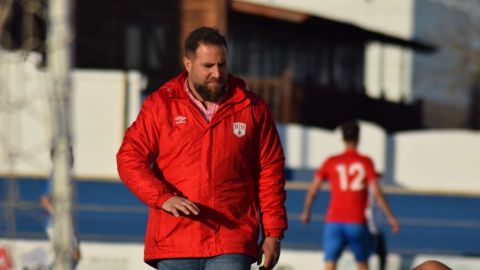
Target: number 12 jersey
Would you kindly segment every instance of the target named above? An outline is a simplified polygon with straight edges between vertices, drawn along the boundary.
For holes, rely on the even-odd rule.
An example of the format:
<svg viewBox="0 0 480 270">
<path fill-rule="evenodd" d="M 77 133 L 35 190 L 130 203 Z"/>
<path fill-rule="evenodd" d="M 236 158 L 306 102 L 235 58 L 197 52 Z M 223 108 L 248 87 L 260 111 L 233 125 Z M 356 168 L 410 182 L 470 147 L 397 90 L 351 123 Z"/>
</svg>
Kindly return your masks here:
<svg viewBox="0 0 480 270">
<path fill-rule="evenodd" d="M 365 210 L 367 206 L 368 192 L 368 185 L 373 181 L 377 181 L 377 177 L 372 160 L 368 157 L 360 154 L 354 149 L 347 149 L 344 153 L 335 156 L 329 157 L 315 173 L 318 179 L 330 181 L 331 195 L 328 209 L 326 217 L 326 222 L 351 223 L 366 223 Z"/>
</svg>

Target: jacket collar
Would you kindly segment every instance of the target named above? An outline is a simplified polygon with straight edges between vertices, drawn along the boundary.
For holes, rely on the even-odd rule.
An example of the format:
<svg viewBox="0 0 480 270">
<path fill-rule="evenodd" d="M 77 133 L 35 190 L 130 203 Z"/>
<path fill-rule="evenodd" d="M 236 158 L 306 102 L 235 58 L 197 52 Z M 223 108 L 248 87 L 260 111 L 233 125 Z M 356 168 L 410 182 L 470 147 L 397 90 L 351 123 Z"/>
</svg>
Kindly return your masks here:
<svg viewBox="0 0 480 270">
<path fill-rule="evenodd" d="M 229 73 L 228 76 L 228 90 L 226 94 L 225 99 L 222 103 L 221 106 L 234 103 L 239 103 L 245 100 L 248 96 L 245 94 L 246 88 L 246 84 L 242 79 L 238 78 L 233 75 Z M 178 76 L 167 82 L 164 86 L 169 95 L 169 97 L 177 99 L 188 100 L 189 98 L 187 94 L 184 89 L 185 82 L 188 77 L 188 72 L 184 71 L 178 75 Z"/>
</svg>

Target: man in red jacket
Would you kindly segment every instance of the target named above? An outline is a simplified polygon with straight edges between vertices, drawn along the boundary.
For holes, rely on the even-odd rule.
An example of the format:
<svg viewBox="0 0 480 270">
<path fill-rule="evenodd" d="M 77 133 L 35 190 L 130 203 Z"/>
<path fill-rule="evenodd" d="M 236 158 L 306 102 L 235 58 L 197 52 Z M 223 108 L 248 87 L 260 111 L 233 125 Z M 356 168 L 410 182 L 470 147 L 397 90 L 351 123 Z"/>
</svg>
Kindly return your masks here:
<svg viewBox="0 0 480 270">
<path fill-rule="evenodd" d="M 227 46 L 225 38 L 214 28 L 202 27 L 191 32 L 185 41 L 184 72 L 166 83 L 146 99 L 136 120 L 127 130 L 122 144 L 117 155 L 118 171 L 121 179 L 132 192 L 150 208 L 145 240 L 144 260 L 153 267 L 160 269 L 214 269 L 247 270 L 255 259 L 264 255 L 264 269 L 272 269 L 278 261 L 280 253 L 280 241 L 287 226 L 284 183 L 284 155 L 276 128 L 265 101 L 247 89 L 245 82 L 227 72 Z M 263 236 L 262 241 L 258 244 L 260 229 Z"/>
</svg>

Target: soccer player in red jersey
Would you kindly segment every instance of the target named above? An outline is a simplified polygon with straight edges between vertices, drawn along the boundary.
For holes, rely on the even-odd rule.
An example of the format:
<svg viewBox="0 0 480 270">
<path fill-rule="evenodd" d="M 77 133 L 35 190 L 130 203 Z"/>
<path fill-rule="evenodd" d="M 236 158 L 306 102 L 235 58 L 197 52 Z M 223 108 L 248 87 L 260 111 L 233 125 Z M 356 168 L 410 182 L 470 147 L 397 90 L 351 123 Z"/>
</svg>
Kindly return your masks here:
<svg viewBox="0 0 480 270">
<path fill-rule="evenodd" d="M 342 134 L 345 145 L 345 152 L 328 158 L 315 173 L 314 178 L 305 198 L 305 204 L 301 219 L 306 225 L 310 219 L 311 207 L 324 180 L 328 180 L 330 184 L 331 194 L 324 230 L 325 269 L 332 270 L 336 268 L 336 263 L 344 248 L 348 245 L 354 255 L 359 270 L 366 270 L 369 253 L 369 234 L 366 223 L 365 210 L 367 206 L 368 189 L 370 189 L 380 208 L 385 214 L 394 233 L 399 232 L 399 225 L 388 204 L 378 183 L 376 174 L 372 160 L 368 157 L 360 154 L 357 150 L 360 130 L 357 122 L 349 122 L 341 125 Z"/>
</svg>

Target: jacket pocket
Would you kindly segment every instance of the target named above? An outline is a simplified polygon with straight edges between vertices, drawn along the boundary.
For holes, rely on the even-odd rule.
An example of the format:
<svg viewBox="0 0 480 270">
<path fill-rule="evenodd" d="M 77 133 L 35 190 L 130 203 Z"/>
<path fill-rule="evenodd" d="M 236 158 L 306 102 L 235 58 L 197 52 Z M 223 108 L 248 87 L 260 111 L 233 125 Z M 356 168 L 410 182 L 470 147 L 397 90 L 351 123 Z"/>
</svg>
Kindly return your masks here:
<svg viewBox="0 0 480 270">
<path fill-rule="evenodd" d="M 162 210 L 156 210 L 160 212 L 159 213 L 158 225 L 157 226 L 155 241 L 160 243 L 163 245 L 167 245 L 173 243 L 178 236 L 184 237 L 188 235 L 191 230 L 192 222 L 188 217 L 179 216 L 181 217 L 176 217 Z"/>
<path fill-rule="evenodd" d="M 221 231 L 227 235 L 231 238 L 243 243 L 254 243 L 258 240 L 259 224 L 259 218 L 257 210 L 254 204 L 231 204 L 221 209 L 227 219 L 233 222 L 228 226 L 230 224 L 222 224 Z"/>
<path fill-rule="evenodd" d="M 244 223 L 250 224 L 250 226 L 258 226 L 258 215 L 257 210 L 254 204 L 236 203 L 238 204 L 231 204 L 222 209 L 222 211 L 228 219 L 234 221 L 238 225 Z"/>
</svg>

